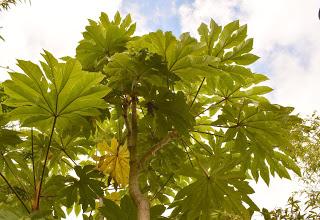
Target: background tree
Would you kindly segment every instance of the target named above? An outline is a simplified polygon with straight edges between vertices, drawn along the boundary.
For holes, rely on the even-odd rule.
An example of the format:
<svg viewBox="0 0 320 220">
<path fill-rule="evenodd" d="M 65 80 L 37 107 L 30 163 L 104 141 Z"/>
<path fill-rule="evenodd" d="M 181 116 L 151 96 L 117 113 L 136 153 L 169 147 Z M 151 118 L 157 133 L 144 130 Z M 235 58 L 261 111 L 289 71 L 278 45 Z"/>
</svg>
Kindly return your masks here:
<svg viewBox="0 0 320 220">
<path fill-rule="evenodd" d="M 293 194 L 288 200 L 288 206 L 270 211 L 264 210 L 264 214 L 267 219 L 319 219 L 320 217 L 320 146 L 320 118 L 315 112 L 313 115 L 304 119 L 303 124 L 296 126 L 292 133 L 293 147 L 291 149 L 302 171 L 302 175 L 299 179 L 304 186 L 302 190 Z"/>
<path fill-rule="evenodd" d="M 18 3 L 16 2 L 21 2 L 21 0 L 2 0 L 0 3 L 0 11 L 4 10 L 8 10 L 12 5 L 16 5 Z"/>
<path fill-rule="evenodd" d="M 0 12 L 4 12 L 2 11 L 7 10 L 13 5 L 15 5 L 18 3 L 16 2 L 21 2 L 21 0 L 4 0 L 0 1 Z M 0 39 L 4 41 L 4 39 L 0 34 Z M 29 0 L 29 4 L 30 3 L 32 2 Z M 2 28 L 1 26 L 0 28 Z"/>
<path fill-rule="evenodd" d="M 78 213 L 82 210 L 84 219 L 166 219 L 249 219 L 259 208 L 249 197 L 255 191 L 249 186 L 248 180 L 262 178 L 268 185 L 271 174 L 290 179 L 289 169 L 300 175 L 300 171 L 293 158 L 290 132 L 301 119 L 291 114 L 293 108 L 272 104 L 263 96 L 273 89 L 258 84 L 266 80 L 266 76 L 251 71 L 247 66 L 259 59 L 252 53 L 253 39 L 247 37 L 247 26 L 235 21 L 223 27 L 211 20 L 209 25 L 201 24 L 198 30 L 200 41 L 184 32 L 178 39 L 171 32 L 155 31 L 142 36 L 134 36 L 135 26 L 129 14 L 123 19 L 117 12 L 112 20 L 103 12 L 98 21 L 90 20 L 76 51 L 76 58 L 66 57 L 59 60 L 45 50 L 40 66 L 28 61 L 17 60 L 22 73 L 10 72 L 11 79 L 4 82 L 5 105 L 11 107 L 10 112 L 3 115 L 12 123 L 3 123 L 1 128 L 5 131 L 13 123 L 18 130 L 20 138 L 15 137 L 16 142 L 3 142 L 0 169 L 4 191 L 0 195 L 0 212 L 6 219 L 27 216 L 34 218 L 44 217 L 48 219 L 64 217 L 63 206 Z"/>
</svg>

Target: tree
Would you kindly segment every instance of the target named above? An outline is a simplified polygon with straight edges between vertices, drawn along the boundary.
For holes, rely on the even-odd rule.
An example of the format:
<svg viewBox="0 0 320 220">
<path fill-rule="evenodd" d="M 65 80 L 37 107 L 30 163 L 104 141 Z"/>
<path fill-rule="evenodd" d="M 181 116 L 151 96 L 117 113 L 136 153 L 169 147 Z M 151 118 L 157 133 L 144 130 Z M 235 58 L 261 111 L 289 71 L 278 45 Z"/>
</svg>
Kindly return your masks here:
<svg viewBox="0 0 320 220">
<path fill-rule="evenodd" d="M 247 66 L 255 62 L 259 58 L 250 52 L 253 46 L 253 38 L 247 38 L 247 26 L 235 21 L 221 27 L 212 20 L 209 25 L 201 24 L 198 30 L 200 41 L 184 32 L 178 39 L 171 32 L 155 31 L 142 36 L 134 36 L 135 26 L 129 14 L 123 19 L 118 12 L 111 21 L 103 12 L 98 21 L 90 20 L 76 51 L 76 58 L 66 57 L 59 60 L 46 50 L 39 66 L 29 61 L 17 60 L 22 73 L 10 72 L 11 79 L 4 82 L 3 105 L 10 111 L 2 115 L 8 120 L 2 123 L 1 132 L 8 132 L 10 124 L 20 128 L 12 134 L 12 138 L 1 139 L 2 156 L 0 167 L 3 189 L 0 195 L 1 202 L 1 215 L 8 219 L 12 216 L 29 216 L 48 219 L 64 217 L 63 206 L 78 213 L 82 210 L 84 219 L 165 219 L 247 219 L 260 208 L 249 198 L 254 192 L 247 182 L 252 178 L 257 181 L 260 177 L 268 184 L 271 174 L 290 179 L 289 170 L 301 175 L 291 152 L 290 132 L 301 120 L 291 113 L 293 108 L 272 104 L 263 96 L 273 89 L 258 84 L 268 79 L 265 75 L 252 72 Z"/>
<path fill-rule="evenodd" d="M 18 1 L 21 2 L 21 0 L 2 0 L 0 3 L 0 11 L 3 10 L 8 10 L 12 5 L 16 5 Z"/>
<path fill-rule="evenodd" d="M 292 137 L 293 147 L 291 150 L 302 171 L 302 175 L 299 179 L 304 185 L 304 189 L 298 192 L 292 193 L 294 194 L 288 198 L 288 207 L 277 208 L 269 212 L 268 210 L 264 210 L 265 219 L 319 219 L 320 217 L 320 166 L 320 118 L 315 112 L 313 115 L 304 119 L 302 124 L 294 128 L 292 132 Z"/>
<path fill-rule="evenodd" d="M 18 0 L 2 0 L 0 3 L 0 12 L 6 10 L 8 10 L 12 5 L 16 5 L 18 1 L 16 1 Z M 4 39 L 0 34 L 0 40 L 3 40 L 4 42 Z M 22 1 L 20 0 L 19 0 L 20 3 Z M 29 3 L 31 3 L 30 0 L 29 1 Z M 2 28 L 1 26 L 0 28 Z"/>
</svg>

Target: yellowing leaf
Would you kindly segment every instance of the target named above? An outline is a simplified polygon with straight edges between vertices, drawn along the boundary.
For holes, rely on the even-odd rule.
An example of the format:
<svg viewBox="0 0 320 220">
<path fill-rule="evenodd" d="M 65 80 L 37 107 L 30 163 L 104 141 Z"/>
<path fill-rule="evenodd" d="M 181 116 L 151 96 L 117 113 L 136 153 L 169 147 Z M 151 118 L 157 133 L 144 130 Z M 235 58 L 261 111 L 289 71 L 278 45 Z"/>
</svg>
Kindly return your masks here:
<svg viewBox="0 0 320 220">
<path fill-rule="evenodd" d="M 112 193 L 106 196 L 106 198 L 118 204 L 119 206 L 120 204 L 121 197 L 119 192 L 112 192 Z"/>
<path fill-rule="evenodd" d="M 129 174 L 129 151 L 128 151 L 126 143 L 123 145 L 119 145 L 118 140 L 114 138 L 111 140 L 111 144 L 110 148 L 106 143 L 99 143 L 97 146 L 102 155 L 99 160 L 98 169 L 102 171 L 106 174 L 110 174 L 113 179 L 120 185 L 125 186 L 128 184 Z"/>
</svg>

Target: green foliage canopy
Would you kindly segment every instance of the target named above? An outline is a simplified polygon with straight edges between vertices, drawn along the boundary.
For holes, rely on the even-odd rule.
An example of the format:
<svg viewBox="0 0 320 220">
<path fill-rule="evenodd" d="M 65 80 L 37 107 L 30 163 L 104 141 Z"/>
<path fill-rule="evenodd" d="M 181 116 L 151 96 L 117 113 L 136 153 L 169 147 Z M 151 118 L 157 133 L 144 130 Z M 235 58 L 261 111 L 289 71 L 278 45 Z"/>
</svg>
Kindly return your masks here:
<svg viewBox="0 0 320 220">
<path fill-rule="evenodd" d="M 252 53 L 253 39 L 247 37 L 247 26 L 235 21 L 223 27 L 211 20 L 209 24 L 201 24 L 198 30 L 201 40 L 184 33 L 178 38 L 170 32 L 157 31 L 140 36 L 134 36 L 135 27 L 129 15 L 123 18 L 117 12 L 112 22 L 104 12 L 98 21 L 90 21 L 76 50 L 76 57 L 59 60 L 45 50 L 43 55 L 45 62 L 40 61 L 41 67 L 29 61 L 17 60 L 23 73 L 10 72 L 11 79 L 4 83 L 4 105 L 12 107 L 11 112 L 2 114 L 11 122 L 19 120 L 19 133 L 14 132 L 6 139 L 1 139 L 0 171 L 4 181 L 0 197 L 0 210 L 6 210 L 4 216 L 25 216 L 50 219 L 65 217 L 61 207 L 66 206 L 69 213 L 73 208 L 78 213 L 81 206 L 84 219 L 129 219 L 128 213 L 137 213 L 137 219 L 209 219 L 226 219 L 231 216 L 242 219 L 248 219 L 260 208 L 249 198 L 254 191 L 249 184 L 250 179 L 262 179 L 269 184 L 271 174 L 290 179 L 289 169 L 300 175 L 300 170 L 292 158 L 290 132 L 300 119 L 292 114 L 292 108 L 270 103 L 263 95 L 273 90 L 258 84 L 267 80 L 266 76 L 253 72 L 247 67 L 259 58 Z M 104 156 L 99 153 L 98 144 L 108 142 L 115 137 L 120 145 L 127 143 L 130 154 L 129 186 L 118 183 L 111 175 L 98 173 L 96 159 Z M 0 135 L 8 131 L 9 124 L 3 122 Z M 163 212 L 169 208 L 173 210 L 170 216 L 164 217 Z M 115 192 L 119 199 L 112 198 Z M 14 208 L 8 209 L 8 203 Z"/>
</svg>

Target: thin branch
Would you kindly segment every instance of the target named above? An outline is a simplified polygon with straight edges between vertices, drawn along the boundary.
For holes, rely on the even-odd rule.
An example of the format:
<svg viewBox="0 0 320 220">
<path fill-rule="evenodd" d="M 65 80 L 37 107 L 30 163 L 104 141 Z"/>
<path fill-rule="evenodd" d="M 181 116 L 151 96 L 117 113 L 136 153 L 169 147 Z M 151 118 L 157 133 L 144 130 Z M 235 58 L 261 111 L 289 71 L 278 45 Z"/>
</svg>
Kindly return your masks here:
<svg viewBox="0 0 320 220">
<path fill-rule="evenodd" d="M 28 213 L 29 215 L 30 213 L 30 212 L 27 206 L 26 205 L 15 190 L 8 181 L 2 173 L 0 171 L 0 176 L 1 176 L 8 186 L 12 191 L 24 207 Z"/>
<path fill-rule="evenodd" d="M 12 72 L 16 72 L 16 71 L 12 69 L 8 66 L 1 66 L 0 64 L 0 68 L 12 71 Z"/>
<path fill-rule="evenodd" d="M 70 140 L 67 144 L 67 145 L 65 145 L 63 142 L 62 136 L 60 134 L 59 138 L 61 143 L 61 147 L 58 147 L 58 149 L 59 149 L 73 162 L 75 166 L 79 165 L 71 158 L 71 156 L 67 153 L 65 148 L 66 148 L 65 146 L 68 146 L 69 142 L 70 144 Z"/>
<path fill-rule="evenodd" d="M 155 199 L 156 197 L 164 188 L 170 181 L 174 174 L 172 173 L 167 180 L 161 187 L 154 195 L 151 199 L 151 201 Z"/>
<path fill-rule="evenodd" d="M 148 125 L 149 130 L 150 128 L 150 133 L 153 140 L 154 140 L 158 139 L 154 136 L 154 134 L 150 125 Z M 141 111 L 144 117 L 146 116 L 141 106 L 140 107 Z"/>
<path fill-rule="evenodd" d="M 169 131 L 167 135 L 150 149 L 144 154 L 140 161 L 140 165 L 142 165 L 143 166 L 148 159 L 156 154 L 160 149 L 166 145 L 172 140 L 178 137 L 178 133 L 175 129 L 174 131 Z"/>
<path fill-rule="evenodd" d="M 76 167 L 78 165 L 71 157 L 66 151 L 64 148 L 59 148 L 69 159 L 73 162 Z"/>
<path fill-rule="evenodd" d="M 200 146 L 210 154 L 213 155 L 213 153 L 208 150 L 204 145 L 191 135 L 189 135 L 192 139 L 196 141 Z"/>
<path fill-rule="evenodd" d="M 126 127 L 128 131 L 128 136 L 130 136 L 132 130 L 128 117 L 128 110 L 129 104 L 127 100 L 126 101 L 126 97 L 125 100 L 122 106 L 123 114 L 124 122 Z"/>
<path fill-rule="evenodd" d="M 208 126 L 222 128 L 235 128 L 239 126 L 239 125 L 236 124 L 231 126 L 222 125 L 218 125 L 206 124 L 198 124 L 194 126 Z"/>
<path fill-rule="evenodd" d="M 54 118 L 52 127 L 50 135 L 49 140 L 47 147 L 46 155 L 42 170 L 41 178 L 40 181 L 39 190 L 37 196 L 38 194 L 37 199 L 36 208 L 39 209 L 40 198 L 41 194 L 42 186 L 44 178 L 45 170 L 47 163 L 49 152 L 51 144 L 54 131 L 55 126 L 56 124 L 57 116 L 54 117 Z"/>
<path fill-rule="evenodd" d="M 183 139 L 181 139 L 182 144 L 188 157 L 188 159 L 192 167 L 194 167 L 193 162 L 192 164 L 191 158 L 186 146 L 187 146 L 187 145 Z M 191 151 L 190 147 L 189 148 Z"/>
<path fill-rule="evenodd" d="M 198 123 L 200 124 L 196 124 L 195 126 L 213 126 L 212 123 Z"/>
<path fill-rule="evenodd" d="M 73 168 L 70 164 L 69 162 L 64 159 L 62 159 L 63 162 L 71 168 Z"/>
<path fill-rule="evenodd" d="M 200 133 L 205 134 L 206 134 L 219 137 L 225 137 L 225 136 L 212 133 L 208 132 L 205 132 L 197 130 L 193 130 L 192 132 Z"/>
<path fill-rule="evenodd" d="M 240 119 L 241 113 L 244 107 L 245 102 L 243 101 L 238 113 L 237 124 L 239 124 L 240 123 Z"/>
<path fill-rule="evenodd" d="M 228 100 L 230 97 L 232 95 L 240 89 L 242 89 L 240 88 L 244 86 L 242 85 L 238 87 L 227 96 L 223 98 L 223 99 L 216 103 L 212 104 L 208 107 L 196 115 L 195 117 L 198 117 L 199 116 L 214 106 L 215 106 L 219 104 L 224 101 Z"/>
<path fill-rule="evenodd" d="M 208 179 L 209 178 L 210 178 L 208 171 L 203 167 L 199 159 L 195 153 L 194 156 L 198 164 Z M 187 145 L 183 139 L 181 139 L 184 143 L 185 144 L 189 147 L 190 151 L 192 151 L 192 148 L 191 150 L 190 146 Z"/>
<path fill-rule="evenodd" d="M 33 128 L 31 128 L 31 140 L 32 154 L 32 158 L 31 156 L 32 162 L 32 170 L 33 174 L 34 188 L 34 192 L 36 192 L 36 176 L 35 171 L 34 156 L 34 145 L 33 132 Z"/>
<path fill-rule="evenodd" d="M 212 104 L 208 107 L 196 115 L 195 117 L 198 117 L 205 112 L 211 108 L 218 105 L 219 104 L 226 100 L 226 98 L 223 99 L 216 103 Z"/>
<path fill-rule="evenodd" d="M 210 178 L 210 176 L 208 172 L 202 165 L 199 159 L 195 153 L 194 156 L 195 157 L 197 162 L 199 166 L 202 170 L 204 174 L 205 174 L 207 178 Z M 184 143 L 185 144 L 186 144 L 189 148 L 191 152 L 192 150 L 188 144 L 182 139 L 181 139 Z"/>
<path fill-rule="evenodd" d="M 18 177 L 20 176 L 17 176 L 10 166 L 3 153 L 1 151 L 0 153 L 1 155 L 5 163 L 5 164 L 9 170 L 15 178 L 21 187 L 26 192 L 28 192 L 26 188 L 23 184 L 20 178 Z M 27 194 L 29 198 L 31 197 L 29 196 L 31 195 Z"/>
<path fill-rule="evenodd" d="M 204 82 L 206 78 L 207 77 L 204 77 L 199 87 L 198 88 L 198 89 L 194 98 L 190 106 L 190 108 L 191 108 L 195 101 L 197 97 Z"/>
</svg>

